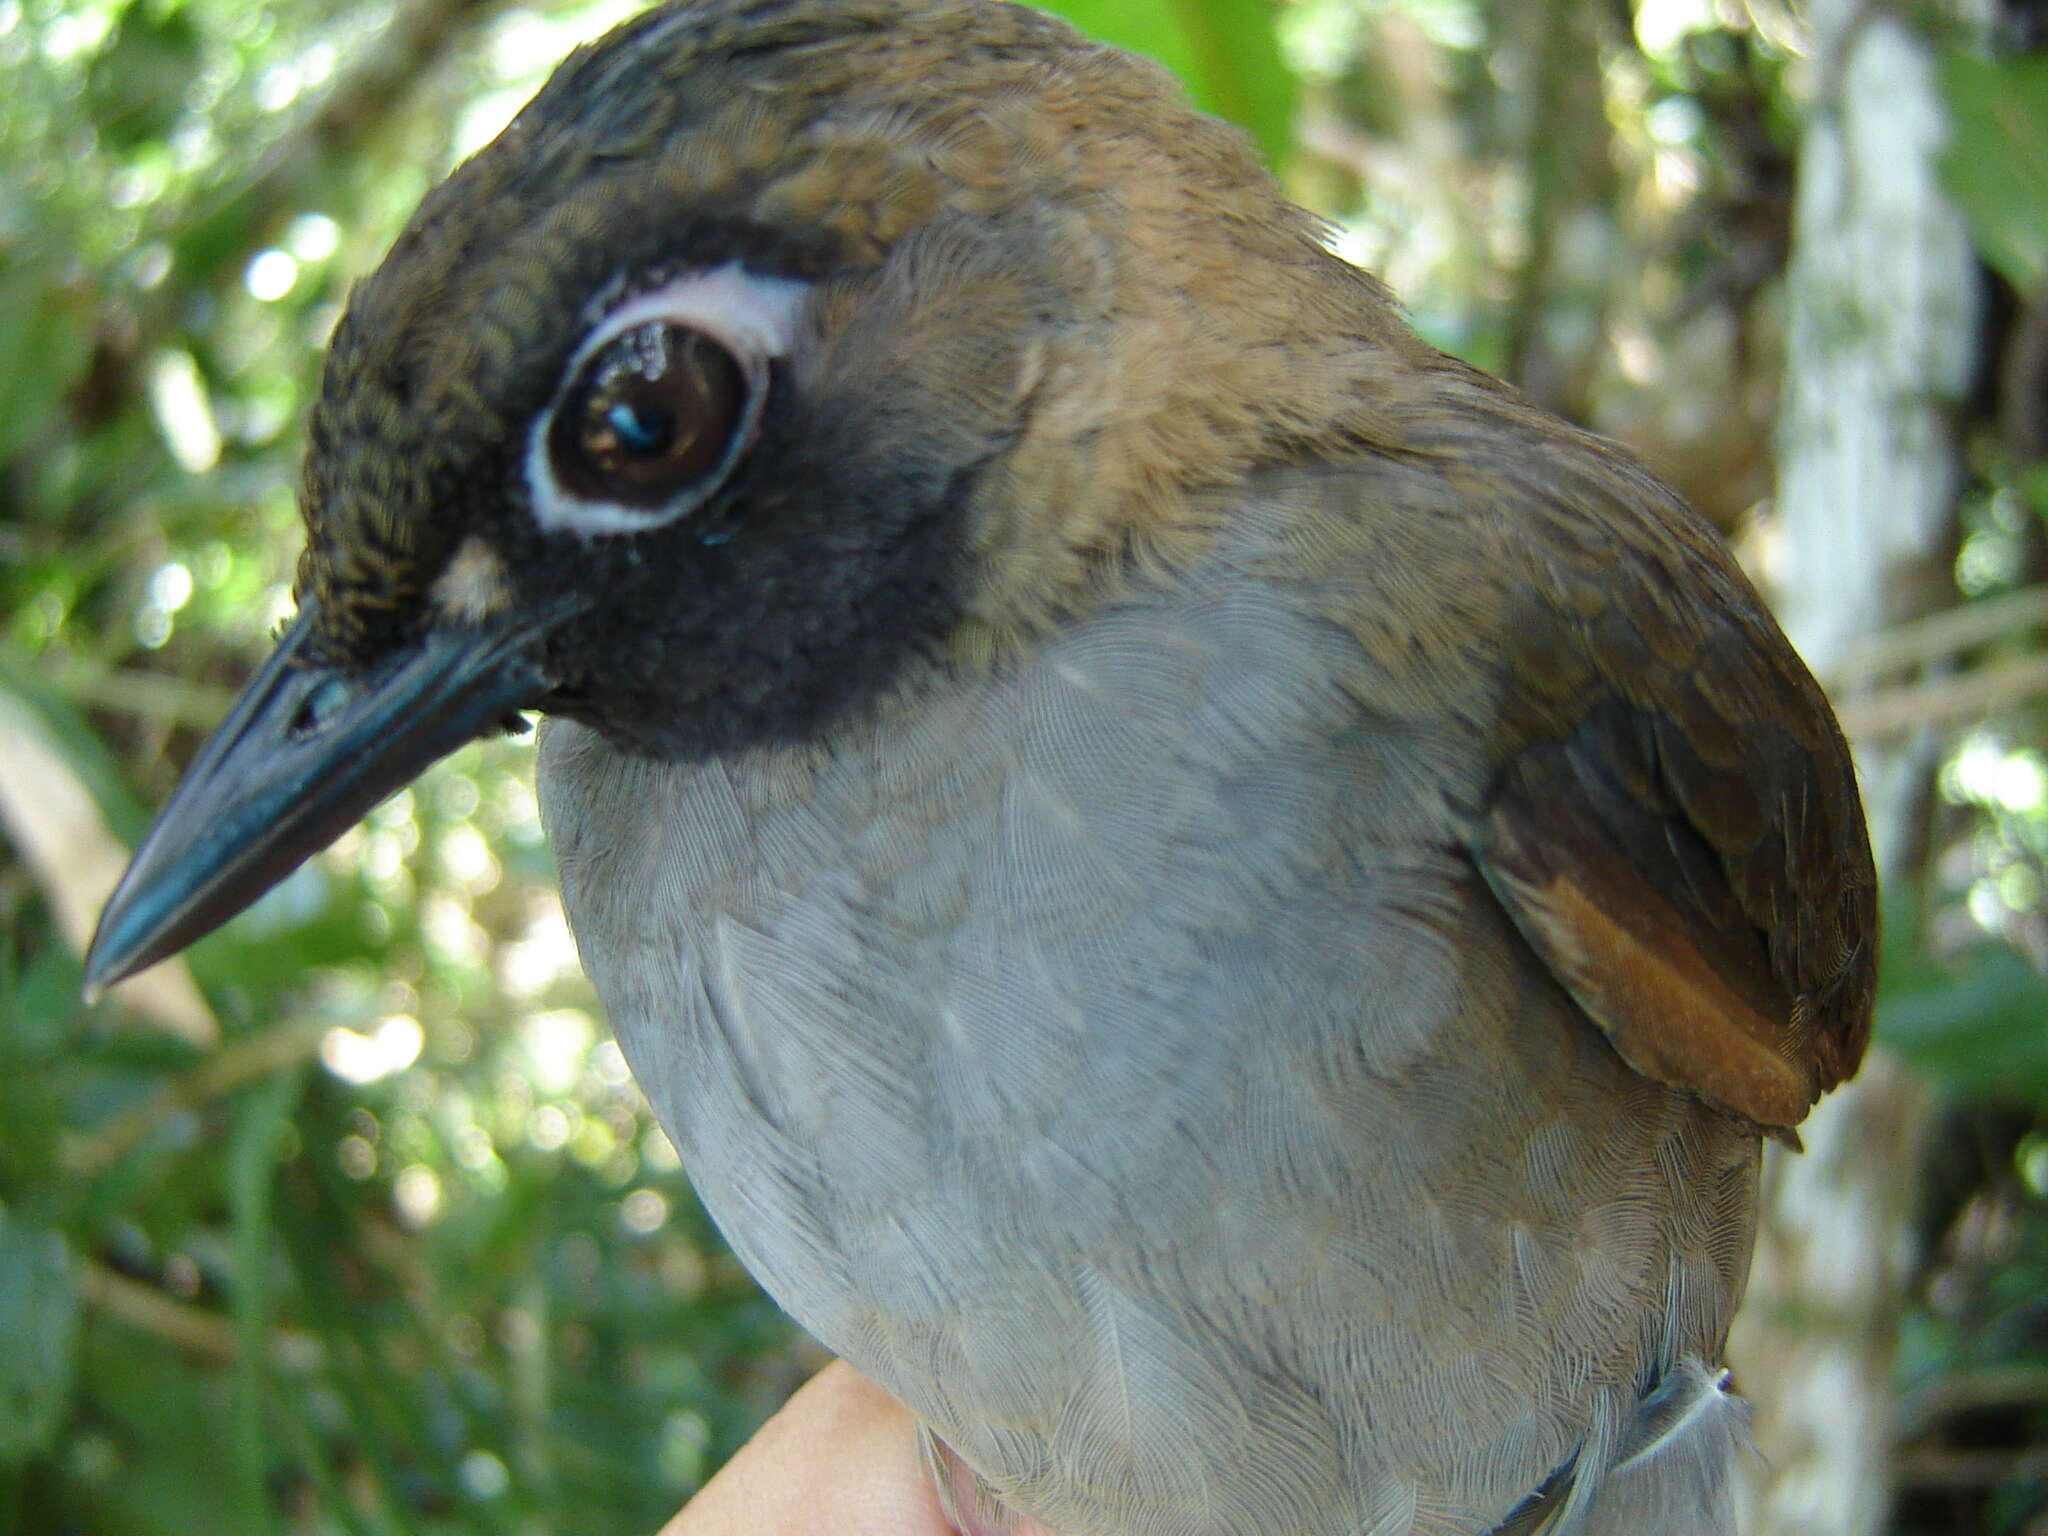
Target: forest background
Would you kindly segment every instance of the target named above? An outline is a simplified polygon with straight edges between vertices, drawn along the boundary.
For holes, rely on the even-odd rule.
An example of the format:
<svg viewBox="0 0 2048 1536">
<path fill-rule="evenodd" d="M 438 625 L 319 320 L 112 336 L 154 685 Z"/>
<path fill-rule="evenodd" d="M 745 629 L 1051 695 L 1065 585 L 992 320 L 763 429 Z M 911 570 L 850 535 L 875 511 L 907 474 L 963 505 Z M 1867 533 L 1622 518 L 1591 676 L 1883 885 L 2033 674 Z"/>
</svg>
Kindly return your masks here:
<svg viewBox="0 0 2048 1536">
<path fill-rule="evenodd" d="M 79 946 L 132 841 L 289 609 L 299 431 L 337 309 L 427 187 L 498 129 L 566 51 L 637 8 L 621 0 L 529 7 L 478 0 L 0 0 L 0 1536 L 646 1534 L 668 1516 L 817 1360 L 722 1249 L 603 1028 L 557 907 L 522 743 L 480 743 L 445 761 L 228 929 L 92 1008 L 79 1001 Z M 1246 125 L 1347 255 L 1387 277 L 1428 337 L 1637 449 L 1728 533 L 1833 691 L 1857 745 L 1887 884 L 1880 1060 L 1808 1128 L 1806 1157 L 1781 1160 L 1735 1368 L 1759 1402 L 1754 1536 L 2048 1534 L 2048 364 L 2048 5 L 2019 0 L 1073 0 L 1054 9 L 1176 68 L 1202 103 Z"/>
</svg>

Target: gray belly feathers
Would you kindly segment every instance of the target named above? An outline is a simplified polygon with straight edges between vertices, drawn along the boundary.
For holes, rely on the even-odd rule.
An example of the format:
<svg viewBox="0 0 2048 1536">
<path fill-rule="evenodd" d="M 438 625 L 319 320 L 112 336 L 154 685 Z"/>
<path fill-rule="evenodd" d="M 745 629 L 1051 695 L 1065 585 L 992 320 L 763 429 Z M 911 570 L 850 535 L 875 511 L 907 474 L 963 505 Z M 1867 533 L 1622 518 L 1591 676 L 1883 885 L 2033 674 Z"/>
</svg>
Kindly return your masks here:
<svg viewBox="0 0 2048 1536">
<path fill-rule="evenodd" d="M 1408 739 L 1359 703 L 1355 642 L 1278 588 L 1194 579 L 1109 606 L 994 678 L 921 687 L 819 743 L 683 767 L 625 756 L 573 723 L 545 728 L 540 787 L 571 921 L 621 1043 L 707 1205 L 742 1260 L 805 1327 L 901 1398 L 1009 1504 L 1072 1536 L 1464 1536 L 1496 1529 L 1608 1532 L 1583 1492 L 1662 1453 L 1725 1460 L 1725 1433 L 1691 1442 L 1669 1397 L 1716 1360 L 1747 1262 L 1756 1134 L 1627 1070 L 1521 943 L 1458 849 L 1457 808 L 1480 754 Z"/>
</svg>

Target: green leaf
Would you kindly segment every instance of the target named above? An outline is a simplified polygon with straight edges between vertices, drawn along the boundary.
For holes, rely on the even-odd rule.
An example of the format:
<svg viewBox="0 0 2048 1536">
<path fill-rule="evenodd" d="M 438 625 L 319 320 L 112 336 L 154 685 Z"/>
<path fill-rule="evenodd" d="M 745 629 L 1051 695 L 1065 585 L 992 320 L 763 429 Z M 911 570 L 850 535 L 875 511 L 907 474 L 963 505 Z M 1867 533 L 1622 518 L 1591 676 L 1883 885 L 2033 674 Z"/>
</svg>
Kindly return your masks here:
<svg viewBox="0 0 2048 1536">
<path fill-rule="evenodd" d="M 2048 985 L 2022 956 L 2004 944 L 1988 941 L 1942 962 L 1931 959 L 1920 950 L 1914 902 L 1895 894 L 1886 899 L 1883 926 L 1885 941 L 1880 967 L 1882 982 L 1875 1020 L 1875 1037 L 1931 1080 L 1955 1092 L 2048 1103 Z"/>
<path fill-rule="evenodd" d="M 2020 469 L 2016 476 L 2016 488 L 2029 507 L 2038 515 L 2048 519 L 2048 461 Z"/>
<path fill-rule="evenodd" d="M 1949 53 L 1943 65 L 1944 86 L 1951 114 L 1951 137 L 1943 168 L 1948 187 L 1968 219 L 1987 260 L 2021 291 L 2030 291 L 2048 276 L 2048 56 L 2032 55 L 1993 60 L 1958 49 Z"/>
<path fill-rule="evenodd" d="M 37 263 L 10 257 L 0 272 L 0 366 L 0 456 L 0 461 L 13 457 L 52 427 L 60 417 L 65 393 L 86 358 L 89 342 L 77 292 L 62 283 L 60 275 Z"/>
<path fill-rule="evenodd" d="M 0 1463 L 17 1464 L 52 1447 L 68 1413 L 72 1394 L 80 1303 L 76 1264 L 62 1234 L 14 1217 L 0 1216 Z"/>
<path fill-rule="evenodd" d="M 1158 4 L 1137 5 L 1128 0 L 1058 0 L 1051 6 L 1090 36 L 1152 57 L 1174 72 L 1184 83 L 1198 106 L 1247 128 L 1270 162 L 1277 163 L 1290 146 L 1295 85 L 1281 55 L 1274 24 L 1275 9 L 1270 0 L 1167 0 Z"/>
</svg>

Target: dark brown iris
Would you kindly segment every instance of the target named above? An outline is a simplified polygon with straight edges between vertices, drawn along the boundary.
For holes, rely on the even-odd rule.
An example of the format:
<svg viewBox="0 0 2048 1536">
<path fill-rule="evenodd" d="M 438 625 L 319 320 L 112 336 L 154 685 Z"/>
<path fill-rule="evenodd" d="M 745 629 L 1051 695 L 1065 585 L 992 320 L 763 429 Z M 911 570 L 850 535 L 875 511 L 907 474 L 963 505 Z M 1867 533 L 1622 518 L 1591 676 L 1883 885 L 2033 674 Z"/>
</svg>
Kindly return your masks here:
<svg viewBox="0 0 2048 1536">
<path fill-rule="evenodd" d="M 747 382 L 741 367 L 725 348 L 704 333 L 663 321 L 653 321 L 619 334 L 585 364 L 548 430 L 548 455 L 558 483 L 575 496 L 655 509 L 721 468 L 746 415 Z"/>
</svg>

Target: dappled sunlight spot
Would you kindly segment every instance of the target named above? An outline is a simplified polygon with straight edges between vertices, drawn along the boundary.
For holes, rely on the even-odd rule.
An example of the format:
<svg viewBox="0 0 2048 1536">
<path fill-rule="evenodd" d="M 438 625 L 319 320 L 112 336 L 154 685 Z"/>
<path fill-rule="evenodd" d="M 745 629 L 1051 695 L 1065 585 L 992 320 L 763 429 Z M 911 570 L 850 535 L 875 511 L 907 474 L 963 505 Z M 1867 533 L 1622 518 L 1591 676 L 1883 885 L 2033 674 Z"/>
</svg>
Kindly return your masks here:
<svg viewBox="0 0 2048 1536">
<path fill-rule="evenodd" d="M 244 286 L 251 296 L 261 302 L 274 302 L 285 297 L 297 283 L 300 263 L 288 252 L 273 247 L 260 252 L 250 260 L 244 274 Z"/>
<path fill-rule="evenodd" d="M 460 824 L 446 831 L 438 838 L 436 850 L 440 867 L 447 877 L 474 895 L 482 895 L 495 888 L 501 877 L 501 868 L 482 833 L 475 826 Z"/>
<path fill-rule="evenodd" d="M 139 208 L 156 201 L 164 195 L 169 183 L 167 168 L 160 163 L 129 165 L 114 173 L 109 182 L 109 203 L 117 209 Z"/>
<path fill-rule="evenodd" d="M 150 601 L 167 613 L 174 614 L 182 610 L 190 601 L 195 586 L 191 569 L 181 562 L 173 560 L 160 565 L 152 574 L 148 586 Z"/>
<path fill-rule="evenodd" d="M 650 1171 L 673 1172 L 681 1169 L 681 1160 L 672 1143 L 658 1124 L 650 1123 L 642 1135 L 640 1145 L 643 1162 Z"/>
<path fill-rule="evenodd" d="M 1998 766 L 1992 785 L 1992 793 L 2004 808 L 2015 813 L 2032 813 L 2040 811 L 2048 794 L 2048 777 L 2040 760 L 2031 754 L 2013 754 L 2006 757 Z"/>
<path fill-rule="evenodd" d="M 509 1352 L 516 1355 L 531 1355 L 537 1352 L 542 1343 L 542 1330 L 534 1311 L 525 1306 L 507 1306 L 497 1315 L 496 1330 L 500 1344 Z"/>
<path fill-rule="evenodd" d="M 482 94 L 476 98 L 458 118 L 453 135 L 458 154 L 469 155 L 495 139 L 532 93 L 525 86 Z"/>
<path fill-rule="evenodd" d="M 479 1449 L 470 1452 L 461 1460 L 458 1477 L 465 1492 L 478 1499 L 494 1499 L 503 1495 L 510 1486 L 510 1477 L 504 1462 L 490 1452 Z"/>
<path fill-rule="evenodd" d="M 45 61 L 54 64 L 65 62 L 100 48 L 117 15 L 114 6 L 101 7 L 82 7 L 61 12 L 45 23 L 40 35 L 40 50 Z"/>
<path fill-rule="evenodd" d="M 1646 326 L 1629 320 L 1621 320 L 1612 325 L 1610 343 L 1613 355 L 1625 379 L 1632 385 L 1643 386 L 1655 382 L 1662 373 L 1663 353 L 1655 337 Z"/>
<path fill-rule="evenodd" d="M 287 583 L 275 583 L 265 588 L 260 601 L 254 606 L 258 617 L 258 628 L 265 633 L 273 632 L 289 621 L 296 611 L 291 588 Z"/>
<path fill-rule="evenodd" d="M 1675 55 L 1687 37 L 1695 33 L 1712 30 L 1720 25 L 1714 0 L 1638 0 L 1633 14 L 1637 40 L 1646 53 L 1663 59 Z"/>
<path fill-rule="evenodd" d="M 424 1043 L 424 1031 L 417 1018 L 396 1013 L 378 1021 L 367 1033 L 341 1025 L 330 1029 L 322 1036 L 319 1052 L 323 1064 L 335 1077 L 359 1085 L 370 1083 L 404 1070 L 417 1060 Z"/>
<path fill-rule="evenodd" d="M 525 774 L 508 774 L 500 776 L 492 790 L 492 800 L 502 833 L 522 845 L 530 846 L 539 842 L 542 836 L 537 797 Z"/>
<path fill-rule="evenodd" d="M 1663 146 L 1684 146 L 1696 142 L 1706 126 L 1704 112 L 1697 99 L 1689 95 L 1673 94 L 1664 97 L 1648 107 L 1645 113 L 1645 127 L 1651 139 Z"/>
<path fill-rule="evenodd" d="M 264 111 L 275 113 L 284 111 L 297 101 L 306 84 L 296 61 L 283 61 L 265 68 L 256 78 L 254 95 L 257 103 Z"/>
<path fill-rule="evenodd" d="M 192 354 L 181 348 L 165 348 L 150 361 L 146 389 L 155 420 L 174 461 L 188 474 L 200 474 L 212 469 L 219 460 L 222 444 L 205 381 Z"/>
<path fill-rule="evenodd" d="M 558 1151 L 568 1143 L 573 1129 L 570 1111 L 561 1105 L 551 1103 L 538 1106 L 529 1117 L 527 1137 L 533 1146 L 542 1151 Z"/>
<path fill-rule="evenodd" d="M 499 986 L 514 999 L 535 999 L 562 979 L 579 973 L 576 947 L 558 898 L 552 891 L 534 893 L 529 921 L 520 936 L 497 947 L 495 957 Z"/>
<path fill-rule="evenodd" d="M 223 428 L 238 445 L 247 448 L 259 447 L 276 439 L 295 418 L 297 401 L 288 391 L 278 390 L 266 392 L 253 389 L 236 401 L 222 408 Z"/>
<path fill-rule="evenodd" d="M 638 0 L 603 0 L 597 4 L 576 7 L 556 16 L 527 6 L 508 10 L 494 20 L 488 32 L 486 60 L 501 86 L 475 95 L 458 121 L 454 146 L 457 156 L 469 156 L 496 136 L 532 94 L 553 63 L 572 48 L 600 36 L 618 22 L 642 8 Z"/>
<path fill-rule="evenodd" d="M 479 1172 L 489 1167 L 498 1160 L 496 1147 L 488 1131 L 480 1125 L 471 1124 L 463 1127 L 453 1136 L 453 1154 L 458 1165 L 472 1172 Z"/>
<path fill-rule="evenodd" d="M 658 1249 L 657 1270 L 664 1288 L 674 1296 L 694 1296 L 702 1293 L 711 1282 L 711 1267 L 703 1253 L 687 1243 L 671 1241 Z"/>
<path fill-rule="evenodd" d="M 645 1187 L 631 1191 L 621 1202 L 621 1221 L 628 1231 L 645 1236 L 657 1231 L 669 1220 L 670 1206 L 666 1197 L 656 1190 Z"/>
<path fill-rule="evenodd" d="M 349 1134 L 336 1143 L 336 1161 L 346 1176 L 359 1181 L 369 1179 L 376 1170 L 378 1160 L 375 1147 L 369 1140 L 359 1134 Z"/>
<path fill-rule="evenodd" d="M 1967 895 L 1966 904 L 1973 920 L 1983 932 L 1995 934 L 2002 931 L 2005 911 L 1995 880 L 1981 879 L 1973 883 Z"/>
<path fill-rule="evenodd" d="M 23 609 L 17 622 L 26 644 L 33 649 L 58 636 L 62 628 L 68 611 L 65 596 L 55 591 L 45 590 L 38 593 Z"/>
<path fill-rule="evenodd" d="M 309 212 L 296 216 L 287 227 L 285 243 L 292 255 L 304 263 L 319 263 L 333 255 L 339 244 L 340 230 L 337 221 L 323 213 Z"/>
<path fill-rule="evenodd" d="M 337 851 L 357 865 L 372 888 L 379 893 L 403 871 L 405 850 L 402 839 L 392 830 L 359 828 L 335 845 Z"/>
<path fill-rule="evenodd" d="M 412 1228 L 424 1227 L 434 1221 L 441 1211 L 443 1200 L 442 1184 L 437 1173 L 427 1165 L 415 1163 L 401 1170 L 393 1181 L 392 1196 L 394 1211 L 401 1223 Z"/>
<path fill-rule="evenodd" d="M 171 252 L 168 245 L 160 241 L 152 241 L 139 248 L 131 258 L 129 269 L 131 279 L 138 289 L 146 292 L 156 289 L 170 273 L 172 266 Z"/>
<path fill-rule="evenodd" d="M 605 1119 L 600 1116 L 586 1115 L 582 1119 L 568 1146 L 572 1157 L 579 1163 L 593 1170 L 598 1170 L 612 1160 L 619 1148 L 618 1139 Z"/>
<path fill-rule="evenodd" d="M 2038 1199 L 2048 1199 L 2048 1135 L 2033 1133 L 2023 1139 L 2015 1155 L 2015 1163 L 2028 1190 Z"/>
<path fill-rule="evenodd" d="M 628 1087 L 633 1080 L 622 1051 L 614 1039 L 608 1037 L 597 1042 L 590 1054 L 589 1065 L 591 1073 L 598 1082 L 607 1088 L 620 1089 Z"/>
<path fill-rule="evenodd" d="M 298 67 L 304 84 L 309 88 L 324 84 L 334 73 L 341 60 L 341 49 L 333 38 L 322 38 L 310 43 L 298 58 Z"/>
<path fill-rule="evenodd" d="M 702 1413 L 694 1411 L 677 1411 L 669 1415 L 663 1422 L 656 1446 L 656 1459 L 661 1472 L 671 1487 L 680 1491 L 694 1486 L 706 1477 L 712 1441 L 711 1425 Z"/>
<path fill-rule="evenodd" d="M 434 1047 L 437 1058 L 448 1065 L 457 1065 L 469 1061 L 475 1054 L 478 1043 L 477 1031 L 462 1019 L 450 1018 L 439 1022 L 434 1029 Z"/>
<path fill-rule="evenodd" d="M 159 649 L 168 642 L 173 628 L 171 617 L 162 610 L 152 606 L 144 606 L 137 611 L 134 626 L 135 638 L 140 645 L 149 650 Z"/>
<path fill-rule="evenodd" d="M 1979 734 L 1956 755 L 1944 776 L 1951 798 L 2004 809 L 2017 815 L 2039 812 L 2048 801 L 2048 767 L 2034 751 L 2013 751 L 1995 737 Z"/>
<path fill-rule="evenodd" d="M 607 1186 L 617 1188 L 630 1182 L 640 1174 L 640 1165 L 638 1157 L 631 1144 L 615 1143 L 611 1154 L 595 1171 Z"/>
<path fill-rule="evenodd" d="M 534 1086 L 541 1094 L 564 1095 L 573 1090 L 582 1074 L 597 1037 L 596 1024 L 589 1014 L 580 1009 L 566 1008 L 528 1014 L 518 1026 Z"/>
<path fill-rule="evenodd" d="M 468 774 L 445 768 L 434 779 L 434 802 L 441 815 L 457 821 L 465 821 L 476 813 L 480 802 L 480 793 L 475 779 Z"/>
<path fill-rule="evenodd" d="M 420 904 L 420 919 L 422 935 L 430 949 L 444 960 L 464 966 L 481 966 L 490 948 L 490 938 L 472 916 L 466 904 L 442 890 L 426 894 Z"/>
</svg>

